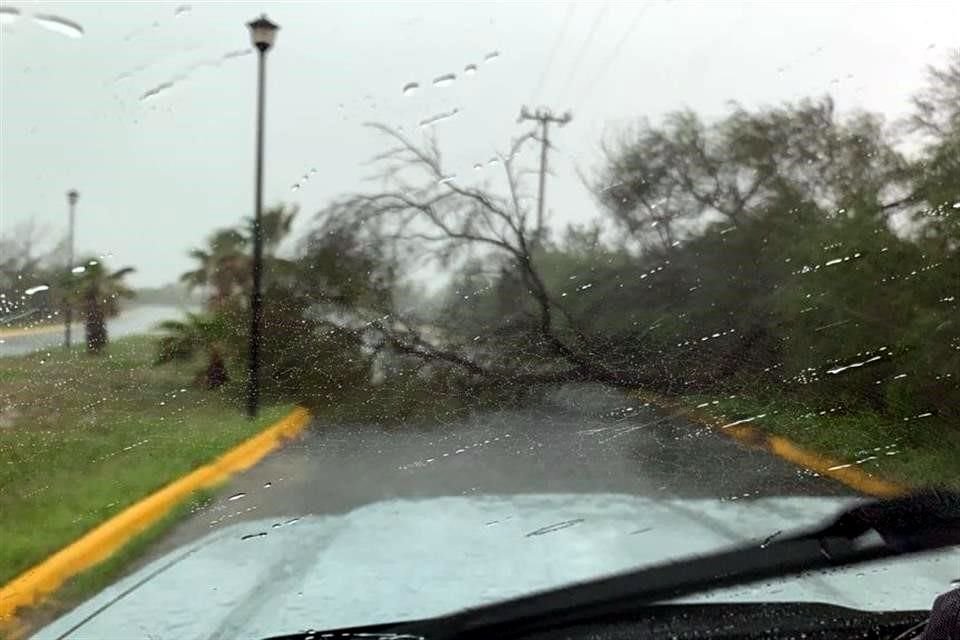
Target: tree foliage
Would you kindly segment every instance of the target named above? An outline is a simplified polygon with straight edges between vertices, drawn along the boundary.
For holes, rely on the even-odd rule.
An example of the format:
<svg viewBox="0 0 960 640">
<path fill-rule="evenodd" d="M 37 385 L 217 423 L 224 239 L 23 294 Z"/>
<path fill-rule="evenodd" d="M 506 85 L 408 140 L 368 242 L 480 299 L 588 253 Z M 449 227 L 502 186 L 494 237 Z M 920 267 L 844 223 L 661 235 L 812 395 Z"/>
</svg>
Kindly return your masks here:
<svg viewBox="0 0 960 640">
<path fill-rule="evenodd" d="M 465 388 L 476 383 L 521 390 L 542 383 L 586 381 L 672 393 L 775 393 L 818 405 L 830 403 L 897 416 L 957 416 L 960 335 L 955 315 L 958 272 L 958 136 L 956 96 L 960 95 L 960 63 L 955 56 L 944 70 L 931 70 L 930 85 L 917 96 L 908 131 L 912 147 L 880 116 L 867 112 L 840 114 L 829 97 L 751 110 L 734 105 L 724 117 L 709 122 L 689 110 L 671 114 L 656 124 L 646 120 L 603 144 L 604 160 L 592 182 L 601 217 L 552 236 L 539 229 L 525 197 L 528 176 L 517 158 L 535 134 L 523 133 L 500 156 L 503 190 L 460 182 L 447 167 L 436 139 L 417 139 L 385 125 L 370 125 L 388 141 L 389 150 L 373 159 L 382 179 L 372 192 L 347 195 L 323 208 L 292 256 L 280 260 L 274 253 L 293 220 L 281 213 L 263 225 L 269 236 L 265 378 L 271 388 L 331 401 L 346 387 L 363 388 L 385 370 L 410 371 Z M 244 343 L 249 226 L 218 231 L 185 281 L 210 289 L 209 312 L 228 318 L 236 346 Z M 397 304 L 398 292 L 419 272 L 432 269 L 450 277 L 430 309 Z M 241 346 L 227 359 L 242 360 Z"/>
<path fill-rule="evenodd" d="M 373 251 L 346 228 L 329 229 L 318 226 L 301 239 L 290 256 L 279 256 L 281 246 L 290 234 L 296 210 L 279 206 L 266 211 L 261 221 L 264 238 L 264 315 L 261 351 L 261 385 L 264 395 L 307 403 L 326 401 L 369 381 L 373 349 L 362 341 L 354 327 L 366 316 L 390 307 L 392 272 Z M 190 313 L 182 320 L 165 321 L 157 327 L 164 333 L 157 343 L 156 364 L 202 358 L 203 362 L 193 383 L 208 389 L 242 390 L 247 359 L 253 222 L 248 218 L 235 226 L 214 231 L 205 247 L 192 250 L 189 254 L 196 259 L 196 268 L 182 275 L 181 281 L 208 292 L 203 313 Z"/>
<path fill-rule="evenodd" d="M 646 121 L 604 146 L 605 162 L 595 175 L 594 188 L 604 218 L 598 225 L 573 228 L 553 242 L 534 243 L 529 214 L 515 195 L 521 190 L 518 168 L 505 161 L 506 193 L 464 185 L 450 178 L 435 140 L 419 143 L 388 127 L 377 127 L 395 146 L 381 157 L 385 188 L 343 200 L 332 212 L 404 256 L 431 257 L 454 272 L 441 312 L 427 326 L 376 326 L 394 347 L 413 356 L 454 366 L 475 377 L 510 383 L 586 380 L 679 393 L 762 390 L 908 417 L 934 410 L 947 417 L 960 407 L 956 371 L 960 370 L 955 300 L 958 287 L 956 222 L 958 201 L 956 111 L 958 64 L 954 58 L 946 70 L 932 70 L 930 86 L 918 95 L 913 130 L 924 135 L 919 155 L 906 153 L 894 128 L 872 113 L 839 114 L 829 97 L 754 110 L 734 106 L 724 118 L 708 123 L 690 110 L 672 114 L 656 125 Z M 604 242 L 604 229 L 616 229 L 618 243 Z M 524 137 L 503 158 L 513 158 Z"/>
</svg>

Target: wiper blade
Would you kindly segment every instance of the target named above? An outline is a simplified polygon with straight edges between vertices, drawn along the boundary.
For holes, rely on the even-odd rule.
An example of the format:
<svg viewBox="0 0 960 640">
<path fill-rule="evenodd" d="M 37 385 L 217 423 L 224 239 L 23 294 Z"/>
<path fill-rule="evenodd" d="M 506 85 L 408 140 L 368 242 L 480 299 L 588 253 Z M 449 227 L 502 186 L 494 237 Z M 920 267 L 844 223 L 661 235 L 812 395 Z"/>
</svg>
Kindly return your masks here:
<svg viewBox="0 0 960 640">
<path fill-rule="evenodd" d="M 901 555 L 932 551 L 960 544 L 960 493 L 929 490 L 903 497 L 863 504 L 844 512 L 823 527 L 774 540 L 764 545 L 739 548 L 625 573 L 470 609 L 447 616 L 420 621 L 350 630 L 354 634 L 365 632 L 384 637 L 399 633 L 431 639 L 507 638 L 555 628 L 626 616 L 650 605 L 712 590 L 794 575 L 807 571 L 844 567 Z"/>
<path fill-rule="evenodd" d="M 824 527 L 773 541 L 764 546 L 753 546 L 702 556 L 519 598 L 466 611 L 456 615 L 459 620 L 457 638 L 481 637 L 491 633 L 500 637 L 515 633 L 555 627 L 626 614 L 646 605 L 722 588 L 793 575 L 806 571 L 849 566 L 905 554 L 936 550 L 960 544 L 960 493 L 931 490 L 902 497 L 860 505 L 844 512 Z"/>
</svg>

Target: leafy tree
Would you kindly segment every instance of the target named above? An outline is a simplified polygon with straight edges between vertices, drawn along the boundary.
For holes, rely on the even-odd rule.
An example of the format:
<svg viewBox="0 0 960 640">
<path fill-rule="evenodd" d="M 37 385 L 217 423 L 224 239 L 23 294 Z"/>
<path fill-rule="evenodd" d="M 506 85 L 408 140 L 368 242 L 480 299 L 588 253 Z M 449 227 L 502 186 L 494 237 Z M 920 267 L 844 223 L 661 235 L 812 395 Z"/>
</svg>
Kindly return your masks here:
<svg viewBox="0 0 960 640">
<path fill-rule="evenodd" d="M 915 111 L 908 121 L 908 127 L 914 133 L 920 135 L 923 145 L 920 156 L 910 169 L 915 187 L 913 200 L 920 204 L 913 212 L 915 221 L 920 227 L 922 237 L 928 247 L 942 254 L 948 254 L 960 249 L 960 180 L 960 52 L 954 52 L 943 69 L 930 67 L 928 86 L 914 98 Z"/>
<path fill-rule="evenodd" d="M 64 271 L 64 262 L 57 263 L 57 250 L 45 251 L 39 248 L 44 244 L 45 232 L 32 221 L 16 224 L 10 233 L 0 236 L 0 323 L 8 326 L 32 322 L 51 315 L 62 307 L 55 297 L 57 291 L 42 288 L 51 285 Z"/>
<path fill-rule="evenodd" d="M 960 363 L 952 346 L 960 343 L 952 301 L 960 278 L 953 202 L 960 200 L 956 127 L 960 90 L 960 64 L 955 57 L 946 70 L 933 70 L 929 87 L 919 95 L 912 128 L 926 137 L 919 157 L 914 161 L 897 152 L 894 137 L 878 116 L 862 113 L 840 118 L 827 99 L 750 112 L 740 108 L 710 125 L 688 111 L 668 117 L 660 128 L 644 123 L 616 145 L 607 145 L 607 163 L 596 178 L 596 192 L 612 223 L 635 239 L 636 267 L 603 278 L 621 289 L 614 312 L 650 329 L 644 345 L 634 345 L 644 362 L 662 371 L 661 389 L 684 390 L 761 389 L 907 416 L 934 410 L 941 415 L 954 415 L 960 399 L 955 373 Z M 636 280 L 658 264 L 664 269 L 640 283 Z M 612 307 L 601 302 L 595 324 L 604 322 L 603 311 Z"/>
<path fill-rule="evenodd" d="M 385 187 L 379 192 L 348 198 L 332 209 L 336 218 L 357 225 L 402 256 L 430 257 L 456 273 L 432 339 L 425 327 L 374 325 L 397 350 L 434 362 L 445 362 L 478 377 L 516 383 L 586 380 L 676 392 L 774 389 L 798 397 L 897 414 L 914 409 L 890 394 L 897 371 L 912 362 L 930 371 L 938 390 L 918 391 L 913 408 L 925 406 L 935 397 L 960 407 L 956 386 L 943 367 L 954 361 L 943 345 L 957 345 L 947 291 L 957 280 L 949 232 L 933 224 L 913 228 L 903 223 L 935 187 L 942 203 L 955 194 L 950 137 L 938 123 L 921 170 L 898 149 L 893 131 L 875 113 L 838 114 L 829 97 L 756 110 L 734 107 L 727 116 L 709 124 L 690 111 L 671 115 L 659 127 L 646 122 L 607 149 L 607 164 L 597 175 L 596 192 L 611 227 L 633 242 L 603 243 L 604 227 L 573 230 L 556 242 L 533 243 L 529 216 L 520 202 L 518 174 L 505 162 L 508 191 L 503 195 L 448 179 L 437 143 L 418 144 L 385 126 L 377 128 L 399 146 L 377 158 L 384 163 Z M 942 339 L 920 340 L 932 331 Z"/>
<path fill-rule="evenodd" d="M 296 256 L 287 266 L 288 271 L 293 267 L 293 277 L 286 280 L 287 284 L 318 305 L 334 305 L 342 309 L 365 310 L 375 313 L 389 312 L 392 308 L 392 292 L 396 283 L 395 270 L 389 257 L 384 254 L 382 245 L 374 239 L 364 239 L 356 228 L 332 222 L 328 210 L 317 214 L 322 223 L 302 239 Z"/>
<path fill-rule="evenodd" d="M 739 228 L 755 218 L 781 211 L 817 209 L 823 216 L 837 213 L 879 215 L 899 204 L 900 182 L 905 163 L 885 135 L 881 119 L 865 112 L 846 118 L 837 117 L 832 99 L 824 98 L 751 113 L 740 107 L 718 122 L 708 126 L 692 111 L 670 114 L 659 128 L 643 120 L 636 130 L 627 132 L 619 143 L 605 145 L 606 164 L 595 180 L 595 194 L 616 224 L 635 237 L 641 248 L 655 248 L 666 255 L 686 238 L 700 235 L 708 224 L 716 222 Z"/>
<path fill-rule="evenodd" d="M 500 157 L 507 189 L 462 185 L 445 170 L 437 141 L 416 142 L 390 127 L 373 125 L 395 146 L 376 158 L 384 174 L 380 190 L 346 196 L 325 209 L 291 258 L 279 259 L 270 245 L 265 381 L 269 388 L 331 402 L 346 388 L 364 388 L 372 361 L 388 356 L 453 385 L 491 384 L 516 390 L 540 383 L 588 381 L 674 393 L 776 393 L 816 404 L 830 403 L 902 417 L 930 410 L 953 416 L 960 405 L 957 377 L 959 336 L 953 303 L 960 265 L 956 259 L 957 139 L 955 97 L 960 93 L 960 64 L 955 59 L 918 98 L 913 130 L 923 135 L 916 158 L 900 151 L 893 129 L 872 113 L 838 114 L 829 97 L 754 110 L 737 107 L 711 123 L 688 111 L 672 114 L 656 125 L 645 121 L 605 147 L 606 159 L 594 182 L 604 219 L 553 237 L 539 227 L 524 200 L 524 173 L 515 158 L 532 134 L 521 135 Z M 453 275 L 435 315 L 397 306 L 397 283 L 428 265 Z M 222 296 L 240 301 L 216 312 L 243 314 L 242 282 Z M 292 218 L 279 214 L 268 223 L 279 238 L 289 231 Z M 240 336 L 246 323 L 231 324 Z M 903 382 L 902 370 L 917 372 Z"/>
<path fill-rule="evenodd" d="M 909 130 L 920 137 L 923 146 L 909 170 L 913 186 L 911 215 L 919 247 L 926 256 L 916 275 L 904 268 L 899 276 L 901 285 L 915 291 L 915 312 L 910 322 L 903 325 L 905 351 L 903 364 L 925 375 L 910 376 L 887 389 L 888 402 L 914 414 L 929 411 L 933 408 L 940 414 L 955 421 L 960 419 L 960 329 L 956 309 L 960 279 L 960 261 L 956 258 L 960 247 L 960 51 L 953 51 L 943 67 L 929 68 L 928 85 L 914 97 L 914 112 L 908 122 Z"/>
<path fill-rule="evenodd" d="M 481 332 L 493 340 L 487 349 L 475 335 L 465 335 L 452 323 L 440 317 L 441 326 L 426 328 L 395 318 L 391 326 L 376 321 L 369 325 L 395 350 L 410 356 L 463 368 L 472 375 L 512 381 L 557 381 L 595 378 L 626 385 L 625 372 L 609 371 L 583 350 L 588 340 L 548 289 L 536 259 L 544 234 L 521 196 L 523 172 L 514 164 L 519 150 L 534 136 L 530 132 L 515 140 L 501 159 L 508 190 L 505 194 L 459 184 L 447 174 L 436 141 L 419 144 L 386 125 L 371 125 L 398 146 L 376 158 L 382 167 L 386 188 L 381 192 L 347 197 L 327 211 L 328 219 L 356 228 L 367 238 L 383 243 L 402 265 L 430 260 L 443 267 L 462 265 L 470 259 L 483 260 L 490 270 L 501 270 L 497 295 L 504 305 L 500 321 Z"/>
</svg>

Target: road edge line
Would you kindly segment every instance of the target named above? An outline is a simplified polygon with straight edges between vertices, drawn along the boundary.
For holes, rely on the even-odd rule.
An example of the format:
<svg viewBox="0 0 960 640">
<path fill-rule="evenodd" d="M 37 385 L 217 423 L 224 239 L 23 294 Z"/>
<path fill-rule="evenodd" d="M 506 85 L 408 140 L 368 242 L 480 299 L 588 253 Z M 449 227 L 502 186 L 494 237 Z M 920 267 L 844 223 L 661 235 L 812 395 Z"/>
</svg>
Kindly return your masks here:
<svg viewBox="0 0 960 640">
<path fill-rule="evenodd" d="M 720 429 L 711 418 L 702 412 L 682 406 L 680 403 L 647 391 L 637 391 L 638 397 L 659 407 L 670 410 L 675 410 L 677 414 L 709 428 L 746 445 L 762 449 L 769 453 L 794 464 L 835 480 L 862 494 L 878 497 L 895 497 L 909 492 L 909 488 L 903 485 L 876 477 L 856 467 L 851 466 L 805 448 L 782 436 L 767 433 L 750 425 L 738 425 Z"/>
<path fill-rule="evenodd" d="M 19 608 L 39 604 L 45 596 L 57 590 L 65 581 L 104 560 L 122 547 L 134 537 L 158 521 L 197 490 L 217 485 L 235 474 L 251 467 L 286 441 L 299 435 L 309 422 L 310 414 L 304 407 L 298 406 L 284 417 L 210 462 L 175 480 L 123 510 L 36 565 L 28 569 L 0 588 L 0 622 L 9 623 Z"/>
</svg>

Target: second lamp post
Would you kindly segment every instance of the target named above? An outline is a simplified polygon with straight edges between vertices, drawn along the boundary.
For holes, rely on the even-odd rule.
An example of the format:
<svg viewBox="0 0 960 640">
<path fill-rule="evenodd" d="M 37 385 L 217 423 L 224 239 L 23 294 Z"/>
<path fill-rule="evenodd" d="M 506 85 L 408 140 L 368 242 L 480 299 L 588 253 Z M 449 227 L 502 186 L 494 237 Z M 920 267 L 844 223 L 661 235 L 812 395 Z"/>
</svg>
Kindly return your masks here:
<svg viewBox="0 0 960 640">
<path fill-rule="evenodd" d="M 64 323 L 65 329 L 64 344 L 68 351 L 71 347 L 71 333 L 73 317 L 72 310 L 73 301 L 69 297 L 69 293 L 72 289 L 74 250 L 75 207 L 79 197 L 79 191 L 72 189 L 67 192 L 68 210 L 68 226 L 67 249 L 68 253 L 65 280 L 68 284 L 68 292 L 63 309 L 64 313 Z"/>
</svg>

